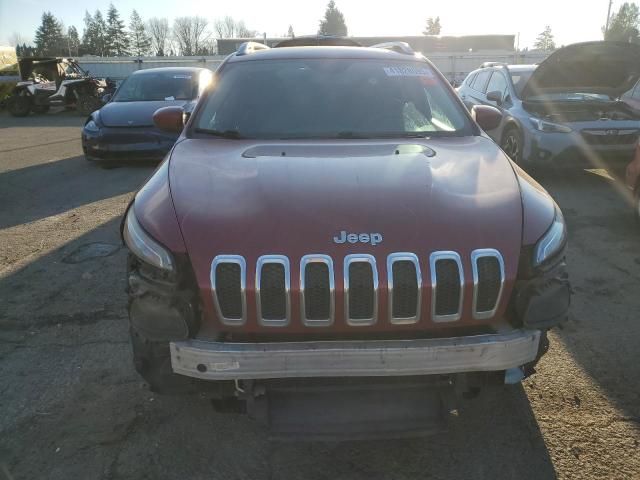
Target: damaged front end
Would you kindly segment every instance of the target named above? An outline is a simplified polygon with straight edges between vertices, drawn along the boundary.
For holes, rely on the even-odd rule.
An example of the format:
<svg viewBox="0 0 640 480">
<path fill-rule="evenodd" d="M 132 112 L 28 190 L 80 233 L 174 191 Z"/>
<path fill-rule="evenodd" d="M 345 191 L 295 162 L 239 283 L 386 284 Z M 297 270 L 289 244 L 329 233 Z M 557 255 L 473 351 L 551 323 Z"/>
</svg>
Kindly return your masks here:
<svg viewBox="0 0 640 480">
<path fill-rule="evenodd" d="M 527 101 L 523 102 L 523 107 L 534 116 L 543 120 L 555 123 L 590 122 L 593 121 L 632 121 L 640 119 L 640 114 L 624 102 L 603 100 L 595 101 L 588 101 L 579 97 L 572 101 L 554 101 L 551 99 L 536 101 Z"/>
</svg>

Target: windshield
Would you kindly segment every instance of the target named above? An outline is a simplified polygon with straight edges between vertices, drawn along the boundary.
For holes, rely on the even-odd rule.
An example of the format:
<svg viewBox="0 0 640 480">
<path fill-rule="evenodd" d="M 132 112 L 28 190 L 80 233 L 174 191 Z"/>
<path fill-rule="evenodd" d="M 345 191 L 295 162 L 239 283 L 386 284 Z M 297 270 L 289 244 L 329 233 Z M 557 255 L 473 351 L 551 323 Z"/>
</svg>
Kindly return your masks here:
<svg viewBox="0 0 640 480">
<path fill-rule="evenodd" d="M 176 100 L 189 100 L 197 97 L 197 87 L 196 76 L 189 73 L 164 73 L 145 73 L 128 77 L 122 84 L 115 95 L 113 101 L 118 102 Z"/>
<path fill-rule="evenodd" d="M 356 138 L 398 136 L 424 136 L 469 134 L 470 126 L 466 116 L 447 88 L 428 64 L 421 62 L 405 62 L 370 60 L 331 59 L 303 59 L 276 61 L 251 61 L 227 65 L 214 91 L 208 98 L 195 123 L 196 131 L 233 134 L 245 138 Z"/>
<path fill-rule="evenodd" d="M 519 98 L 522 91 L 532 74 L 534 70 L 526 70 L 524 71 L 510 71 L 511 79 L 515 89 L 516 94 Z"/>
</svg>

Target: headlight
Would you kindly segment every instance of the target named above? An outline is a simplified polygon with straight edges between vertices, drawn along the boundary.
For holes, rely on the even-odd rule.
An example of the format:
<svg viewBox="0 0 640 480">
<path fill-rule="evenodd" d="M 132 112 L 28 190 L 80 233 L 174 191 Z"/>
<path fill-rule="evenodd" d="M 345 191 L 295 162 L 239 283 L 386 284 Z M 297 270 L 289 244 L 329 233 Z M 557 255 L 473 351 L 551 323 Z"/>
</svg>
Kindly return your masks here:
<svg viewBox="0 0 640 480">
<path fill-rule="evenodd" d="M 563 216 L 556 204 L 555 210 L 556 210 L 554 221 L 548 230 L 538 242 L 535 248 L 533 262 L 535 267 L 539 266 L 549 259 L 561 251 L 565 244 L 567 235 L 566 228 Z"/>
<path fill-rule="evenodd" d="M 172 255 L 145 232 L 139 223 L 135 215 L 133 205 L 128 210 L 123 230 L 123 237 L 127 246 L 133 254 L 141 260 L 166 271 L 173 271 L 174 265 Z"/>
<path fill-rule="evenodd" d="M 99 128 L 93 119 L 91 120 L 85 124 L 84 129 L 92 133 L 97 133 L 101 130 Z"/>
<path fill-rule="evenodd" d="M 540 131 L 548 133 L 568 133 L 572 131 L 572 129 L 565 125 L 549 122 L 545 120 L 540 119 L 531 117 L 529 120 L 534 127 L 535 128 Z"/>
</svg>

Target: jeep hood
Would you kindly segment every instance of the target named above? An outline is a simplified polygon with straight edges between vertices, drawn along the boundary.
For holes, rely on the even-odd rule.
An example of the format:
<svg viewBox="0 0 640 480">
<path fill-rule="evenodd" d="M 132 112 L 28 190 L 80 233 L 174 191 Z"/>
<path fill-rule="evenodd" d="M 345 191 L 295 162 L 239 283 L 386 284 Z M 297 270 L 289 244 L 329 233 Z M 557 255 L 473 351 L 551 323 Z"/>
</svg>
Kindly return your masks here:
<svg viewBox="0 0 640 480">
<path fill-rule="evenodd" d="M 552 94 L 565 94 L 578 93 L 607 95 L 613 98 L 617 98 L 634 86 L 640 77 L 640 45 L 628 43 L 599 41 L 574 44 L 558 49 L 543 61 L 534 71 L 521 94 L 522 101 L 532 100 L 536 97 Z"/>
<path fill-rule="evenodd" d="M 153 126 L 153 113 L 160 108 L 168 106 L 177 106 L 184 107 L 191 100 L 174 100 L 172 101 L 145 101 L 123 102 L 110 102 L 103 106 L 99 111 L 100 119 L 103 124 L 108 127 L 149 127 Z"/>
<path fill-rule="evenodd" d="M 334 258 L 336 272 L 340 272 L 343 257 L 354 252 L 375 255 L 382 276 L 386 257 L 391 252 L 412 252 L 418 254 L 426 273 L 429 253 L 438 250 L 455 250 L 463 256 L 466 276 L 470 282 L 470 251 L 481 248 L 497 248 L 504 256 L 507 281 L 515 279 L 521 243 L 522 205 L 518 181 L 508 160 L 490 139 L 479 136 L 393 143 L 383 141 L 365 144 L 349 141 L 328 144 L 315 142 L 259 143 L 253 141 L 213 139 L 184 139 L 175 146 L 170 162 L 169 181 L 178 221 L 200 288 L 208 289 L 211 261 L 218 254 L 244 255 L 249 269 L 262 254 L 280 254 L 290 257 L 292 270 L 304 254 L 327 254 Z M 342 231 L 353 233 L 380 233 L 384 240 L 374 247 L 371 243 L 337 244 L 332 239 Z"/>
</svg>

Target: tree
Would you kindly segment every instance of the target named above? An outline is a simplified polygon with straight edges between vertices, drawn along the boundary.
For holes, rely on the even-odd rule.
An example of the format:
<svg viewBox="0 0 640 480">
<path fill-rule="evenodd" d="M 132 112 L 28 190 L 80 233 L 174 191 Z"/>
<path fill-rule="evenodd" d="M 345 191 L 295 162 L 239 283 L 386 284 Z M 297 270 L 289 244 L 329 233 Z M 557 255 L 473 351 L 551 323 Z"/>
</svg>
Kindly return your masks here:
<svg viewBox="0 0 640 480">
<path fill-rule="evenodd" d="M 213 28 L 217 38 L 253 38 L 257 37 L 258 33 L 256 30 L 252 30 L 246 27 L 246 26 L 243 20 L 237 21 L 231 16 L 227 16 L 222 19 L 215 20 L 213 24 Z"/>
<path fill-rule="evenodd" d="M 85 54 L 102 56 L 107 53 L 107 25 L 99 9 L 95 13 L 93 16 L 86 11 L 85 10 L 84 25 L 85 25 L 80 50 L 81 54 Z"/>
<path fill-rule="evenodd" d="M 182 55 L 187 56 L 202 54 L 201 51 L 208 36 L 205 32 L 208 22 L 202 17 L 194 16 L 188 17 L 179 17 L 174 20 L 173 32 L 175 40 Z"/>
<path fill-rule="evenodd" d="M 41 24 L 36 31 L 35 38 L 35 45 L 39 55 L 48 56 L 63 55 L 65 51 L 64 47 L 65 41 L 62 24 L 49 12 L 43 12 L 41 19 Z"/>
<path fill-rule="evenodd" d="M 36 54 L 35 47 L 31 46 L 32 45 L 26 46 L 28 45 L 24 42 L 23 41 L 22 45 L 16 45 L 15 50 L 16 48 L 16 56 L 21 58 L 22 57 L 35 56 Z"/>
<path fill-rule="evenodd" d="M 323 35 L 346 36 L 348 31 L 343 15 L 336 6 L 334 1 L 330 0 L 327 6 L 324 17 L 320 22 L 318 34 Z"/>
<path fill-rule="evenodd" d="M 95 54 L 100 56 L 104 56 L 108 54 L 107 49 L 108 49 L 107 34 L 107 25 L 100 10 L 96 10 L 96 11 L 93 17 L 95 37 Z"/>
<path fill-rule="evenodd" d="M 131 54 L 135 56 L 144 56 L 149 52 L 151 45 L 151 40 L 148 35 L 144 24 L 141 17 L 134 8 L 131 15 L 129 30 L 130 30 L 129 36 L 131 41 L 130 45 L 131 47 Z"/>
<path fill-rule="evenodd" d="M 288 32 L 287 31 L 287 36 L 291 38 L 295 38 L 295 34 L 292 25 L 289 25 Z"/>
<path fill-rule="evenodd" d="M 640 11 L 637 4 L 625 2 L 620 8 L 616 14 L 611 15 L 608 32 L 603 26 L 604 40 L 631 42 L 639 43 L 639 32 L 638 27 L 640 19 Z"/>
<path fill-rule="evenodd" d="M 438 35 L 441 33 L 441 29 L 440 16 L 434 18 L 430 16 L 427 20 L 427 23 L 424 31 L 423 32 L 424 35 Z"/>
<path fill-rule="evenodd" d="M 156 56 L 164 56 L 167 51 L 167 42 L 170 30 L 167 18 L 161 18 L 153 17 L 147 21 L 147 30 L 150 37 L 152 50 Z"/>
<path fill-rule="evenodd" d="M 77 30 L 74 26 L 70 26 L 67 31 L 67 43 L 68 51 L 70 56 L 79 56 L 80 41 L 79 36 Z"/>
<path fill-rule="evenodd" d="M 92 46 L 93 42 L 93 17 L 85 9 L 84 24 L 84 29 L 81 43 L 80 48 L 81 54 L 93 54 Z"/>
<path fill-rule="evenodd" d="M 125 28 L 125 22 L 120 17 L 119 13 L 113 4 L 111 3 L 107 12 L 106 31 L 107 33 L 106 38 L 105 53 L 106 55 L 125 56 L 129 54 L 129 38 Z"/>
<path fill-rule="evenodd" d="M 552 51 L 556 48 L 553 35 L 551 31 L 551 27 L 548 25 L 546 25 L 544 31 L 539 34 L 534 44 L 534 48 L 539 50 L 548 51 Z"/>
<path fill-rule="evenodd" d="M 258 32 L 256 30 L 252 30 L 246 27 L 245 22 L 241 20 L 236 23 L 236 34 L 238 38 L 254 38 L 258 36 Z"/>
</svg>

